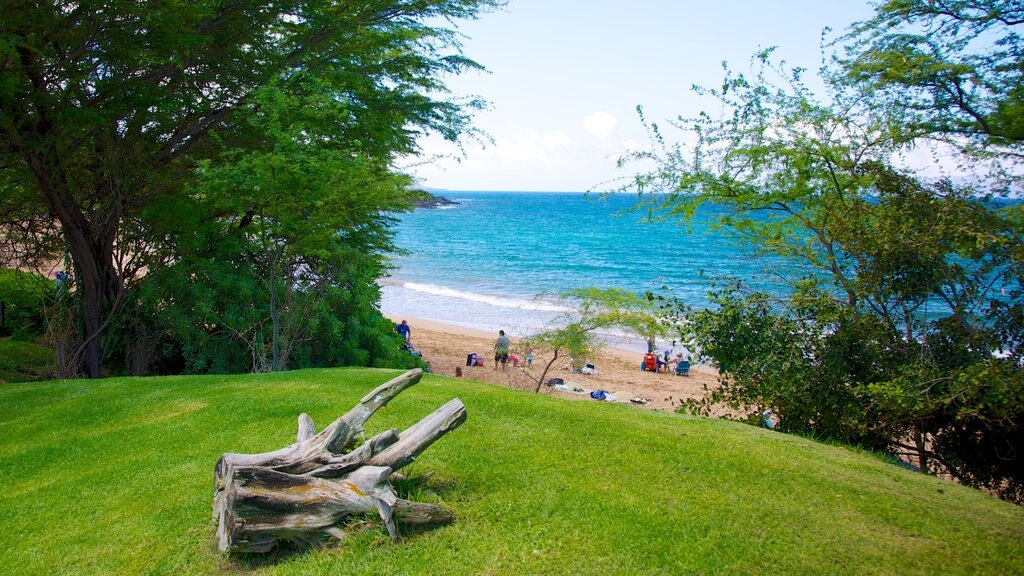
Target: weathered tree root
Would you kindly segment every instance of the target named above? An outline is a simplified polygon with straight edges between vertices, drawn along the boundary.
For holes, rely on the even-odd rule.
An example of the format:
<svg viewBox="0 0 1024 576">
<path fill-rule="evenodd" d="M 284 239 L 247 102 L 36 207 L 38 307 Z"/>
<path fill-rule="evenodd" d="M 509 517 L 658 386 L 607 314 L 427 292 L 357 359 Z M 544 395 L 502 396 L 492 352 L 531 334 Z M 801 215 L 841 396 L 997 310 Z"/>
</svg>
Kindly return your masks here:
<svg viewBox="0 0 1024 576">
<path fill-rule="evenodd" d="M 279 450 L 261 454 L 224 453 L 215 467 L 213 510 L 220 550 L 241 553 L 262 553 L 270 551 L 283 541 L 305 544 L 322 542 L 325 536 L 341 539 L 345 534 L 335 525 L 348 516 L 376 512 L 382 518 L 392 539 L 397 539 L 397 524 L 426 525 L 449 523 L 453 518 L 451 513 L 437 506 L 399 499 L 389 481 L 390 474 L 411 462 L 437 439 L 462 424 L 466 418 L 465 407 L 459 399 L 454 399 L 403 432 L 389 430 L 377 435 L 347 453 L 374 412 L 422 377 L 422 370 L 415 369 L 383 384 L 363 398 L 355 407 L 316 435 L 313 420 L 304 413 L 299 416 L 297 443 Z"/>
</svg>

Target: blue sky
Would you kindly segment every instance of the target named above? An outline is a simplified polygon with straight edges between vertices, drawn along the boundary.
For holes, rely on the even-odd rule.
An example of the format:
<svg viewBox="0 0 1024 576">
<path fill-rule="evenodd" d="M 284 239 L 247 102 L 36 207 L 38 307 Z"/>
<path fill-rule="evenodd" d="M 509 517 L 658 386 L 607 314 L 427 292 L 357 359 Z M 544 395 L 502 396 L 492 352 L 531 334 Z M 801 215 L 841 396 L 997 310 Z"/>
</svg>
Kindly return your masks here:
<svg viewBox="0 0 1024 576">
<path fill-rule="evenodd" d="M 458 23 L 466 55 L 488 68 L 489 74 L 470 73 L 450 79 L 449 86 L 456 94 L 476 94 L 491 102 L 491 110 L 477 114 L 475 125 L 492 136 L 494 144 L 466 143 L 463 160 L 441 159 L 407 169 L 426 187 L 461 190 L 583 191 L 628 173 L 615 169 L 615 160 L 623 151 L 643 146 L 648 141 L 634 109 L 641 104 L 648 119 L 657 122 L 714 108 L 712 102 L 702 101 L 690 90 L 692 85 L 716 86 L 723 79 L 722 61 L 739 71 L 747 71 L 751 55 L 763 47 L 778 46 L 776 54 L 790 64 L 816 69 L 821 63 L 821 31 L 828 26 L 837 32 L 873 13 L 867 0 L 722 0 L 706 2 L 655 0 L 612 1 L 608 0 L 510 0 L 507 7 L 475 21 Z M 426 155 L 454 153 L 454 148 L 436 139 L 425 139 L 421 144 Z"/>
</svg>

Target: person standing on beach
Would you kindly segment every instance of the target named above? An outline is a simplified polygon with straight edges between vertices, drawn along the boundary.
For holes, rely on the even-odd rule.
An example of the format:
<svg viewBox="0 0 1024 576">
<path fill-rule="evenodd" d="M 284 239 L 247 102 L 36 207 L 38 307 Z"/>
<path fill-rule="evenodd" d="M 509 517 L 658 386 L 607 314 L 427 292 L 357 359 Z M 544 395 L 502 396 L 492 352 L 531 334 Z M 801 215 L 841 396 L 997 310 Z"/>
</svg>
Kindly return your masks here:
<svg viewBox="0 0 1024 576">
<path fill-rule="evenodd" d="M 499 330 L 499 336 L 496 340 L 494 348 L 495 350 L 495 367 L 491 370 L 497 370 L 497 366 L 500 361 L 503 370 L 506 370 L 506 364 L 508 360 L 510 348 L 510 341 L 503 330 Z"/>
<path fill-rule="evenodd" d="M 396 328 L 397 333 L 403 336 L 404 340 L 409 343 L 411 336 L 411 329 L 406 320 L 402 320 L 400 324 Z"/>
</svg>

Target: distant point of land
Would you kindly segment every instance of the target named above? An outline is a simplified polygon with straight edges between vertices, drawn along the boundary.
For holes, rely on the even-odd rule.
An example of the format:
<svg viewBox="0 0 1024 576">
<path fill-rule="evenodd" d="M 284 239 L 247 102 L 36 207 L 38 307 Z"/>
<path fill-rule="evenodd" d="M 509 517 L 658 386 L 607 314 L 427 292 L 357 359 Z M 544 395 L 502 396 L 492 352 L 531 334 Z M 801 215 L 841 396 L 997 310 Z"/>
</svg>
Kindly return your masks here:
<svg viewBox="0 0 1024 576">
<path fill-rule="evenodd" d="M 460 203 L 448 199 L 442 196 L 437 196 L 430 194 L 425 197 L 415 200 L 415 208 L 435 209 L 443 207 L 460 205 Z"/>
</svg>

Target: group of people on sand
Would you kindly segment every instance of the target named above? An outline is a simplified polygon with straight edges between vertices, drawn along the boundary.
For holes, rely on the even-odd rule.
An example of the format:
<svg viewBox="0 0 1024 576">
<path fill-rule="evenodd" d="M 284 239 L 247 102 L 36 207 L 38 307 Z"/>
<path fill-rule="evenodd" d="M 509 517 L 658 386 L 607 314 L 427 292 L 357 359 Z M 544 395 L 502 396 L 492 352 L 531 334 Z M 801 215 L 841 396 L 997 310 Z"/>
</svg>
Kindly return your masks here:
<svg viewBox="0 0 1024 576">
<path fill-rule="evenodd" d="M 422 357 L 421 353 L 415 349 L 411 339 L 411 328 L 405 319 L 396 325 L 396 332 L 404 338 L 404 350 L 414 356 L 418 356 Z M 424 359 L 427 367 L 425 371 L 430 372 L 431 365 L 430 361 Z"/>
<path fill-rule="evenodd" d="M 497 371 L 499 362 L 502 370 L 506 370 L 509 363 L 515 368 L 519 368 L 524 367 L 524 358 L 517 354 L 511 352 L 511 340 L 506 334 L 504 330 L 499 330 L 499 335 L 494 344 L 494 358 L 495 364 L 493 370 Z M 396 331 L 405 339 L 405 345 L 407 350 L 413 350 L 411 339 L 411 328 L 406 320 L 402 320 L 396 327 Z M 528 352 L 525 359 L 525 366 L 532 366 L 533 357 L 532 352 Z"/>
<path fill-rule="evenodd" d="M 677 341 L 672 341 L 672 346 L 659 353 L 656 349 L 653 338 L 648 340 L 648 353 L 644 355 L 644 359 L 641 365 L 641 370 L 654 371 L 658 371 L 664 368 L 667 370 L 673 365 L 678 366 L 680 362 L 684 362 L 688 365 L 690 361 L 690 355 L 686 348 L 679 346 Z"/>
</svg>

